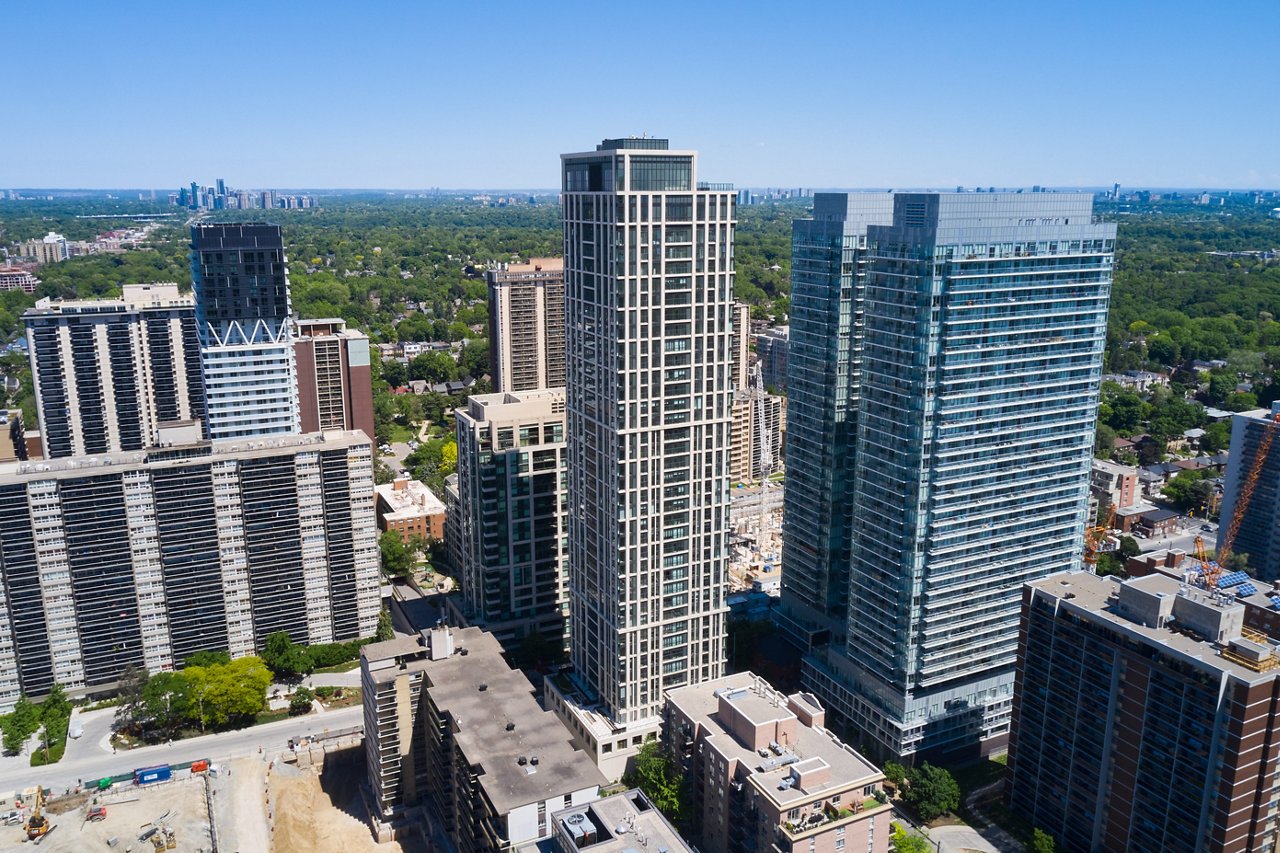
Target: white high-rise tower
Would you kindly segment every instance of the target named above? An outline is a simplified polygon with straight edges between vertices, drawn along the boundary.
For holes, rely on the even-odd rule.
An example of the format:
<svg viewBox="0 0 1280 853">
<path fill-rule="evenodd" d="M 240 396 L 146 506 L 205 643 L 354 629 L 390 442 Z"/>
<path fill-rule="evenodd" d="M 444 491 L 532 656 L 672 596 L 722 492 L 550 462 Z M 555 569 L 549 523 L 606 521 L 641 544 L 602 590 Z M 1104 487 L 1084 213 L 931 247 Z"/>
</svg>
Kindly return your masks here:
<svg viewBox="0 0 1280 853">
<path fill-rule="evenodd" d="M 593 152 L 563 155 L 568 437 L 569 559 L 574 670 L 585 698 L 608 722 L 588 743 L 603 766 L 630 753 L 657 728 L 665 689 L 719 677 L 724 673 L 730 430 L 735 196 L 731 186 L 698 183 L 696 152 L 669 150 L 666 139 L 607 139 Z"/>
</svg>

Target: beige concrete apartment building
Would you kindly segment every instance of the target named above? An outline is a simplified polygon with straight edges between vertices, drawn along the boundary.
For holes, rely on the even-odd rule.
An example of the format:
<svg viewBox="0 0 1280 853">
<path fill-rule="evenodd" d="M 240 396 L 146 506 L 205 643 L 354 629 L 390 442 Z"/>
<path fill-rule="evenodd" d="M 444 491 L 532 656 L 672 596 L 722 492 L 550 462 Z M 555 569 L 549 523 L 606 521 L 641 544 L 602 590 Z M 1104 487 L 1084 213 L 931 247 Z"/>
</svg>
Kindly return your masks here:
<svg viewBox="0 0 1280 853">
<path fill-rule="evenodd" d="M 784 853 L 887 853 L 892 810 L 882 792 L 883 772 L 824 728 L 825 711 L 813 695 L 805 693 L 783 696 L 754 674 L 746 672 L 668 691 L 664 727 L 664 742 L 683 762 L 692 784 L 694 824 L 701 836 L 693 840 L 703 853 L 740 853 L 774 850 Z"/>
</svg>

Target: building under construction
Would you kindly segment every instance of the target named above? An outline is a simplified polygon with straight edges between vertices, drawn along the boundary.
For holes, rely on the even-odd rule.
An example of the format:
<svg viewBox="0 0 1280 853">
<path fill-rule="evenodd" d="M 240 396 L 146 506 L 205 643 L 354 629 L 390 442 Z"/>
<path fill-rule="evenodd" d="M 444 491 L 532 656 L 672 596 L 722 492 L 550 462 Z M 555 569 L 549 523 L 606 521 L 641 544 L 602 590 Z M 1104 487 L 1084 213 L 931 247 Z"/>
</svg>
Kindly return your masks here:
<svg viewBox="0 0 1280 853">
<path fill-rule="evenodd" d="M 1054 836 L 1060 851 L 1155 850 L 1274 851 L 1278 825 L 1273 793 L 1280 784 L 1280 753 L 1274 748 L 1280 729 L 1275 710 L 1280 702 L 1280 634 L 1251 627 L 1243 597 L 1255 595 L 1226 576 L 1215 586 L 1199 586 L 1199 560 L 1165 566 L 1156 558 L 1152 574 L 1121 581 L 1084 572 L 1055 575 L 1024 586 L 1009 760 L 1008 800 L 1013 811 Z"/>
<path fill-rule="evenodd" d="M 1280 448 L 1273 443 L 1280 428 L 1277 424 L 1280 402 L 1269 411 L 1257 410 L 1234 415 L 1228 467 L 1224 477 L 1224 491 L 1217 548 L 1219 560 L 1225 560 L 1225 552 L 1247 555 L 1250 571 L 1265 581 L 1280 579 Z"/>
</svg>

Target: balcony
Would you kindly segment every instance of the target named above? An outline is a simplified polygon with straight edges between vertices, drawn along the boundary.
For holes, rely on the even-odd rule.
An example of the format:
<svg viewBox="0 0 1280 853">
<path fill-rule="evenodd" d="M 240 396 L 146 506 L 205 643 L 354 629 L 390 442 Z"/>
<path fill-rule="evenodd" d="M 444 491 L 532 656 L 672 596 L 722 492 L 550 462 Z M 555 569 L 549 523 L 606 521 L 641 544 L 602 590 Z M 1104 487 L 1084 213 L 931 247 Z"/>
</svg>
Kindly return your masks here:
<svg viewBox="0 0 1280 853">
<path fill-rule="evenodd" d="M 829 803 L 825 804 L 822 811 L 810 814 L 806 819 L 798 821 L 785 821 L 778 828 L 776 843 L 782 850 L 789 850 L 796 841 L 860 820 L 868 814 L 892 808 L 887 800 L 883 802 L 873 797 L 854 803 L 854 808 L 838 808 Z"/>
</svg>

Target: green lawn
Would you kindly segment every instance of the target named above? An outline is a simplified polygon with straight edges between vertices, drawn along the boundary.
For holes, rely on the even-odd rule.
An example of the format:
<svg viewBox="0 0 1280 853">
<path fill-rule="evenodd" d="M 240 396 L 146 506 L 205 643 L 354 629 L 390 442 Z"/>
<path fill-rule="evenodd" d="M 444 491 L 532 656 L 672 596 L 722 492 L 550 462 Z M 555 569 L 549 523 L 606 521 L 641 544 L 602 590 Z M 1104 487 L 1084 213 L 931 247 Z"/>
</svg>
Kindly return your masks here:
<svg viewBox="0 0 1280 853">
<path fill-rule="evenodd" d="M 415 430 L 407 426 L 403 426 L 397 423 L 392 422 L 389 427 L 389 439 L 390 443 L 406 443 L 416 438 L 416 434 Z"/>
</svg>

